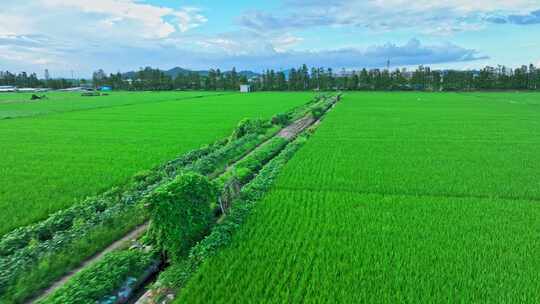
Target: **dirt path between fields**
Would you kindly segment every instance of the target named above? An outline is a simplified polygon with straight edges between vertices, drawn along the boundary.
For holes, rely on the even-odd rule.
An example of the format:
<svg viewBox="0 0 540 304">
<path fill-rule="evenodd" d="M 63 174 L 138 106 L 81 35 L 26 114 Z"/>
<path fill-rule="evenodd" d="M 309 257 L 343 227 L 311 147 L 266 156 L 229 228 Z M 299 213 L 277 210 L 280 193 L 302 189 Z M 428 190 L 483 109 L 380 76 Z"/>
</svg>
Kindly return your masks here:
<svg viewBox="0 0 540 304">
<path fill-rule="evenodd" d="M 36 303 L 41 300 L 44 299 L 51 294 L 64 285 L 69 280 L 80 272 L 85 268 L 95 263 L 101 259 L 107 254 L 118 249 L 124 248 L 129 246 L 131 242 L 139 238 L 147 229 L 149 224 L 145 222 L 145 224 L 139 226 L 120 239 L 111 244 L 102 251 L 85 261 L 80 265 L 66 274 L 58 280 L 51 286 L 43 291 L 40 295 L 26 302 L 27 303 Z"/>
<path fill-rule="evenodd" d="M 233 163 L 227 166 L 224 171 L 219 173 L 214 177 L 218 177 L 225 173 L 230 171 L 236 164 L 244 159 L 250 155 L 255 151 L 261 148 L 270 142 L 274 137 L 280 137 L 290 141 L 303 131 L 320 120 L 315 121 L 315 119 L 309 115 L 299 119 L 293 123 L 282 129 L 276 134 L 258 145 L 244 155 Z"/>
<path fill-rule="evenodd" d="M 298 120 L 292 124 L 285 128 L 281 130 L 277 135 L 288 140 L 290 140 L 297 136 L 297 135 L 311 125 L 312 125 L 315 120 L 312 116 L 307 116 L 303 118 Z"/>
</svg>

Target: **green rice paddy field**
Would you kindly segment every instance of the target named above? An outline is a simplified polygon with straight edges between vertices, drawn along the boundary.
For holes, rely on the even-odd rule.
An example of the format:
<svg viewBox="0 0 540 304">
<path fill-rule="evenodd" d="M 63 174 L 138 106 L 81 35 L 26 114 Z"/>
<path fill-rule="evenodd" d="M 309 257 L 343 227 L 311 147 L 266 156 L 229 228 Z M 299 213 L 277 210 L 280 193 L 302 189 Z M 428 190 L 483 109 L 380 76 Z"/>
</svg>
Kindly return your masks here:
<svg viewBox="0 0 540 304">
<path fill-rule="evenodd" d="M 259 203 L 248 220 L 234 236 L 232 244 L 207 261 L 181 291 L 178 303 L 534 303 L 540 302 L 540 113 L 540 94 L 508 93 L 347 93 L 307 143 L 285 167 L 272 191 Z"/>
<path fill-rule="evenodd" d="M 80 93 L 66 92 L 57 92 L 35 93 L 38 95 L 46 95 L 47 99 L 35 101 L 31 101 L 32 93 L 0 94 L 0 119 L 5 119 L 65 112 L 78 111 L 134 105 L 149 103 L 154 103 L 175 101 L 212 96 L 223 95 L 232 93 L 201 92 L 196 91 L 191 92 L 177 92 L 173 93 L 169 92 L 116 92 L 112 93 L 108 96 L 92 97 L 83 97 Z"/>
<path fill-rule="evenodd" d="M 66 207 L 83 198 L 122 184 L 136 173 L 171 159 L 180 154 L 227 136 L 242 118 L 259 117 L 267 118 L 305 103 L 313 97 L 314 93 L 257 93 L 246 95 L 228 93 L 182 92 L 141 93 L 113 92 L 110 96 L 94 97 L 83 97 L 75 93 L 47 93 L 48 100 L 30 103 L 28 94 L 0 94 L 0 155 L 2 162 L 0 172 L 0 235 L 20 226 L 45 218 L 50 213 Z"/>
</svg>

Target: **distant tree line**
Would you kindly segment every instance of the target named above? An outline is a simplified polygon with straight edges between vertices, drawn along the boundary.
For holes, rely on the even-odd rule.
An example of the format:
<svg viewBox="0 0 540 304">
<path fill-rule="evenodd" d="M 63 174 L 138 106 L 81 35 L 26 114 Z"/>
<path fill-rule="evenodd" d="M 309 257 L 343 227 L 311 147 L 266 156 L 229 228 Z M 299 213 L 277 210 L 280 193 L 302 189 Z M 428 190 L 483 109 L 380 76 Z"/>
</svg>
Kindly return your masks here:
<svg viewBox="0 0 540 304">
<path fill-rule="evenodd" d="M 402 69 L 389 70 L 385 69 L 364 69 L 357 71 L 344 71 L 336 72 L 329 68 L 309 68 L 305 65 L 285 71 L 266 70 L 260 75 L 249 79 L 244 75 L 240 75 L 234 68 L 230 71 L 223 72 L 218 69 L 212 69 L 207 72 L 185 72 L 173 77 L 160 70 L 148 67 L 132 73 L 123 74 L 119 73 L 107 75 L 102 69 L 93 73 L 91 84 L 94 87 L 110 86 L 115 90 L 183 90 L 237 91 L 240 84 L 250 84 L 255 91 L 357 90 L 381 90 L 460 91 L 485 90 L 540 90 L 540 69 L 532 65 L 511 69 L 503 66 L 493 67 L 486 67 L 478 71 L 438 70 L 433 70 L 428 67 L 420 66 L 412 72 Z M 46 87 L 54 89 L 60 89 L 82 84 L 91 85 L 83 80 L 79 82 L 63 79 L 39 80 L 35 74 L 28 75 L 24 72 L 16 75 L 9 72 L 0 72 L 0 85 L 12 85 L 20 87 Z"/>
<path fill-rule="evenodd" d="M 238 90 L 240 84 L 248 84 L 248 78 L 238 74 L 235 68 L 227 72 L 221 72 L 220 69 L 210 69 L 204 76 L 199 72 L 188 72 L 179 74 L 174 78 L 159 69 L 153 69 L 148 67 L 138 71 L 133 75 L 126 75 L 121 73 L 106 75 L 102 69 L 93 73 L 93 83 L 96 87 L 105 86 L 109 86 L 116 90 L 206 90 L 213 91 Z"/>
<path fill-rule="evenodd" d="M 531 64 L 515 69 L 510 69 L 503 66 L 493 67 L 486 67 L 478 71 L 438 70 L 433 70 L 428 67 L 420 66 L 415 71 L 408 71 L 404 69 L 389 70 L 385 69 L 363 69 L 359 71 L 341 71 L 337 73 L 330 68 L 309 68 L 305 65 L 286 71 L 265 70 L 260 76 L 249 79 L 245 76 L 239 75 L 234 68 L 229 73 L 211 69 L 205 76 L 198 72 L 191 72 L 180 74 L 174 79 L 160 70 L 149 68 L 141 69 L 131 79 L 119 73 L 107 76 L 101 70 L 94 74 L 93 81 L 96 86 L 108 85 L 115 89 L 136 90 L 237 90 L 240 84 L 251 84 L 253 91 L 267 91 L 344 90 L 400 90 L 445 91 L 496 90 L 540 90 L 540 69 Z"/>
<path fill-rule="evenodd" d="M 401 90 L 440 91 L 496 90 L 540 90 L 540 68 L 530 65 L 511 70 L 503 66 L 494 67 L 486 67 L 479 71 L 433 70 L 428 67 L 420 66 L 415 71 L 399 70 L 377 69 L 354 71 L 343 71 L 336 73 L 331 69 L 317 68 L 309 68 L 305 65 L 297 69 L 291 69 L 288 73 L 271 70 L 265 71 L 262 76 L 252 82 L 253 90 L 274 91 L 288 90 L 292 91 L 315 90 Z"/>
<path fill-rule="evenodd" d="M 75 81 L 62 78 L 58 79 L 50 79 L 46 80 L 42 79 L 38 79 L 37 75 L 35 73 L 27 74 L 26 72 L 22 72 L 18 74 L 15 74 L 8 71 L 0 71 L 0 86 L 13 86 L 31 88 L 40 88 L 63 89 L 72 87 L 75 85 Z"/>
</svg>

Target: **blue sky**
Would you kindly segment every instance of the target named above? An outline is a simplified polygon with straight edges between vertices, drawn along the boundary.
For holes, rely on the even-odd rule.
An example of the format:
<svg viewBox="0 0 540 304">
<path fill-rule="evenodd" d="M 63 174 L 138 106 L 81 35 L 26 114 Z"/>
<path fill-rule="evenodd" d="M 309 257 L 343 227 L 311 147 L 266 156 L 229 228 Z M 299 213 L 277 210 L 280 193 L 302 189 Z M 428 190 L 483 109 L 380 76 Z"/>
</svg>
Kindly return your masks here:
<svg viewBox="0 0 540 304">
<path fill-rule="evenodd" d="M 147 65 L 165 69 L 177 66 L 194 69 L 220 68 L 229 69 L 233 67 L 258 71 L 268 68 L 285 69 L 304 63 L 338 69 L 348 69 L 382 67 L 389 59 L 393 67 L 412 67 L 422 64 L 440 68 L 472 69 L 489 65 L 504 64 L 512 67 L 530 63 L 540 65 L 540 0 L 449 0 L 443 1 L 421 0 L 278 0 L 274 1 L 158 0 L 2 0 L 0 12 L 0 70 L 37 72 L 40 76 L 47 67 L 53 76 L 70 76 L 72 69 L 78 77 L 88 77 L 95 69 L 102 68 L 107 72 L 130 71 Z"/>
</svg>

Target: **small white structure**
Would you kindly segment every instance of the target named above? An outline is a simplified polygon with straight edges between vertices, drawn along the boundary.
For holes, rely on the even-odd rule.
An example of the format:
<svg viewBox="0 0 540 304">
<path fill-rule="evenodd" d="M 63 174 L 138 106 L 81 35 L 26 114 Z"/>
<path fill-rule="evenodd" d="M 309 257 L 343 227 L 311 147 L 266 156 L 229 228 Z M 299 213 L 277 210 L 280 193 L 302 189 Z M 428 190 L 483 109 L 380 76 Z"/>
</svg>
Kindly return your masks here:
<svg viewBox="0 0 540 304">
<path fill-rule="evenodd" d="M 0 86 L 0 93 L 5 92 L 16 92 L 17 90 L 18 89 L 14 86 Z"/>
<path fill-rule="evenodd" d="M 251 86 L 249 85 L 240 85 L 240 92 L 243 93 L 247 93 L 251 92 Z"/>
<path fill-rule="evenodd" d="M 38 89 L 34 88 L 20 88 L 19 87 L 18 92 L 23 93 L 33 93 L 38 91 Z"/>
<path fill-rule="evenodd" d="M 57 91 L 68 92 L 83 92 L 88 91 L 91 89 L 84 87 L 72 87 L 70 88 L 60 89 Z"/>
</svg>

